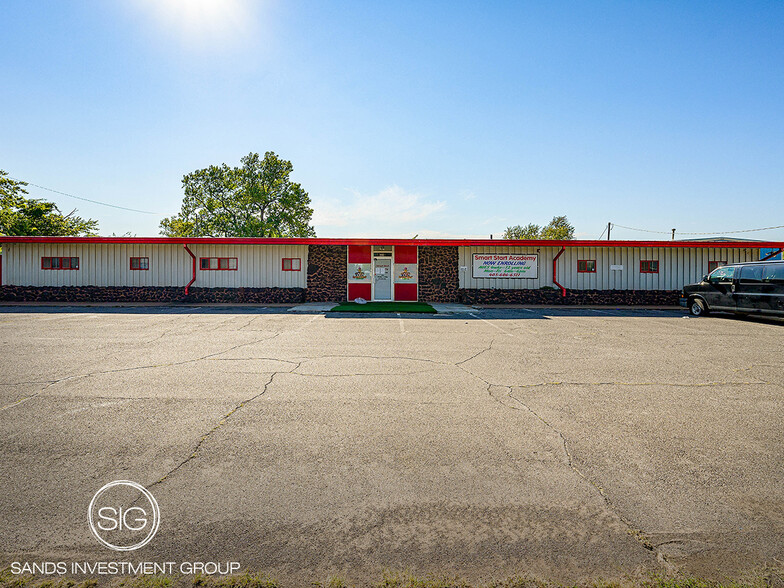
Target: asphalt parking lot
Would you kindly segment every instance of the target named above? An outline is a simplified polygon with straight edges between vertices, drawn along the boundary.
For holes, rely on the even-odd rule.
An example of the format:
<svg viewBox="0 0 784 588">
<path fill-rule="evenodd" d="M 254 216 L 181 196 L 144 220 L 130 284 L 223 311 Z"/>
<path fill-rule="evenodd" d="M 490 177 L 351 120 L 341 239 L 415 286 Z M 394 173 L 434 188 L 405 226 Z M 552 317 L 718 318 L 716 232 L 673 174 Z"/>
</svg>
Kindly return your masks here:
<svg viewBox="0 0 784 588">
<path fill-rule="evenodd" d="M 296 315 L 281 309 L 170 307 L 78 308 L 0 307 L 0 557 L 3 561 L 94 560 L 238 561 L 293 586 L 338 575 L 355 582 L 380 577 L 383 570 L 459 575 L 471 581 L 487 581 L 522 573 L 562 583 L 648 570 L 675 571 L 717 578 L 784 563 L 784 321 L 685 317 L 682 311 L 590 309 L 508 309 L 439 316 Z M 86 508 L 97 488 L 116 479 L 134 480 L 148 488 L 160 504 L 161 527 L 150 544 L 130 554 L 110 552 L 87 529 Z"/>
</svg>

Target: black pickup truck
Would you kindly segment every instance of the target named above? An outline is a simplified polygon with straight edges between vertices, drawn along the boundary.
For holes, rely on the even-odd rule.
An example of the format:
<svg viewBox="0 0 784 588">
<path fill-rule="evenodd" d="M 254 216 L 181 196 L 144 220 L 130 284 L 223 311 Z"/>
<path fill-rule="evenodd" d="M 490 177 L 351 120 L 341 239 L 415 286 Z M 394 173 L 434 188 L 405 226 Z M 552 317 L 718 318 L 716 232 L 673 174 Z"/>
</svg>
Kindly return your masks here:
<svg viewBox="0 0 784 588">
<path fill-rule="evenodd" d="M 693 316 L 702 316 L 712 311 L 729 312 L 740 314 L 764 314 L 784 317 L 784 261 L 768 261 L 731 264 L 717 268 L 698 283 L 684 286 L 680 302 L 681 306 L 688 308 Z"/>
</svg>

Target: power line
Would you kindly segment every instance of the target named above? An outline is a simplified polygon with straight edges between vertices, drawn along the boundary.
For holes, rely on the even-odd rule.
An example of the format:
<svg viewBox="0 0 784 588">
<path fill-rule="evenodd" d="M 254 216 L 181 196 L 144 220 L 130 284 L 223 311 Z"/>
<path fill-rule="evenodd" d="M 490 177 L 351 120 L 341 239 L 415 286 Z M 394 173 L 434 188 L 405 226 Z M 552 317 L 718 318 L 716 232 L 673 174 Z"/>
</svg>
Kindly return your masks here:
<svg viewBox="0 0 784 588">
<path fill-rule="evenodd" d="M 157 215 L 158 213 L 129 208 L 121 206 L 106 203 L 90 199 L 77 196 L 42 186 L 31 182 L 27 182 L 16 178 L 10 177 L 12 180 L 44 190 L 76 199 L 107 207 L 128 211 L 145 214 Z"/>
<path fill-rule="evenodd" d="M 727 231 L 697 232 L 686 232 L 678 231 L 678 234 L 683 235 L 707 235 L 730 234 L 754 232 L 784 228 L 784 224 L 780 226 L 774 226 L 761 228 L 741 230 Z M 670 234 L 672 231 L 659 231 L 636 228 L 620 225 L 613 223 L 612 226 L 642 232 L 662 234 Z"/>
</svg>

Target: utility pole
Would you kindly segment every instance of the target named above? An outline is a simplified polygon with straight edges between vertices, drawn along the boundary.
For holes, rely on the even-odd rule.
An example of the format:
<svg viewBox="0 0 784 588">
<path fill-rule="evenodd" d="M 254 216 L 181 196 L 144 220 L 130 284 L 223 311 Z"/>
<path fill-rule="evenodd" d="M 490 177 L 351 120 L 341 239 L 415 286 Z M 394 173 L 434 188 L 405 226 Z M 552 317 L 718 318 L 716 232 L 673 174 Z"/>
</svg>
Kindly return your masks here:
<svg viewBox="0 0 784 588">
<path fill-rule="evenodd" d="M 609 242 L 610 238 L 611 222 L 608 222 L 607 231 L 607 239 Z"/>
<path fill-rule="evenodd" d="M 676 230 L 674 227 L 672 230 L 672 238 L 673 242 L 675 240 L 675 236 Z"/>
</svg>

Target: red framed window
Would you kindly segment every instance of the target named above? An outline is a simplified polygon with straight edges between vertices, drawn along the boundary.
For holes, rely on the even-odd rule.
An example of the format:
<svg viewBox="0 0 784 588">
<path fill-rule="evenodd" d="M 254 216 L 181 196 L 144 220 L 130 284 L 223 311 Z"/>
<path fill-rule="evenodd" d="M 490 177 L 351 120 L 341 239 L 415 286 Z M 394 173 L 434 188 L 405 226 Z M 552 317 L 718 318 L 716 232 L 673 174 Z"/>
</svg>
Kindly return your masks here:
<svg viewBox="0 0 784 588">
<path fill-rule="evenodd" d="M 578 273 L 596 273 L 596 260 L 577 260 L 577 269 Z"/>
<path fill-rule="evenodd" d="M 237 271 L 238 267 L 237 257 L 202 257 L 200 260 L 200 269 L 203 270 L 228 271 Z"/>
<path fill-rule="evenodd" d="M 41 269 L 48 270 L 79 270 L 79 257 L 41 257 Z"/>
<path fill-rule="evenodd" d="M 655 274 L 659 273 L 659 260 L 640 260 L 640 273 L 651 273 Z"/>
<path fill-rule="evenodd" d="M 301 271 L 301 258 L 282 258 L 282 271 Z"/>
<path fill-rule="evenodd" d="M 144 271 L 149 270 L 149 257 L 130 257 L 130 270 L 137 270 Z"/>
<path fill-rule="evenodd" d="M 719 267 L 727 265 L 727 261 L 709 261 L 708 264 L 708 273 L 710 273 Z"/>
</svg>

